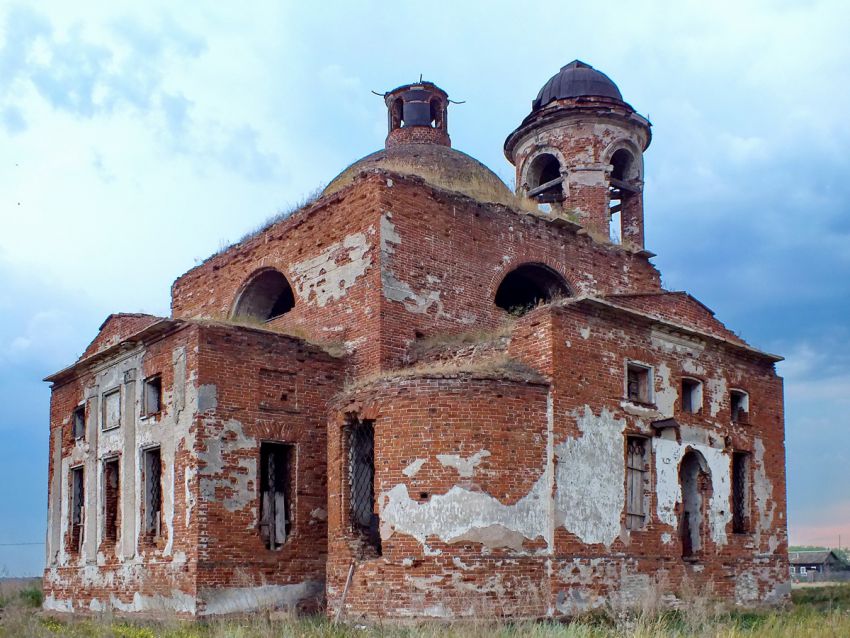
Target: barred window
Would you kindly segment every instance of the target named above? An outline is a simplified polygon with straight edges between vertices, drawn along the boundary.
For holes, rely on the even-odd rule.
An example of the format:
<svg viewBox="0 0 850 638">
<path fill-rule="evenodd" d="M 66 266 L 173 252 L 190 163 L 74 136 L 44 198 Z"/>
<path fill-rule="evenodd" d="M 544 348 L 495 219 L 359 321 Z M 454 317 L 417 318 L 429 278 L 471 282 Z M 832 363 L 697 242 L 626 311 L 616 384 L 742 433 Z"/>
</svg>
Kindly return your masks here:
<svg viewBox="0 0 850 638">
<path fill-rule="evenodd" d="M 749 533 L 749 515 L 750 456 L 748 452 L 733 452 L 732 459 L 732 521 L 734 533 Z"/>
<path fill-rule="evenodd" d="M 379 529 L 379 518 L 375 511 L 374 478 L 375 473 L 374 456 L 374 425 L 372 421 L 349 423 L 347 434 L 348 443 L 350 520 L 353 528 L 362 538 L 380 554 L 381 548 Z"/>
<path fill-rule="evenodd" d="M 646 519 L 645 497 L 646 463 L 646 439 L 639 437 L 627 437 L 626 488 L 627 493 L 626 504 L 626 528 L 633 530 L 640 529 L 644 526 Z"/>
<path fill-rule="evenodd" d="M 82 546 L 84 518 L 84 500 L 85 496 L 84 479 L 84 468 L 80 466 L 71 469 L 71 482 L 70 525 L 71 529 L 70 538 L 70 550 L 73 552 L 79 552 Z"/>
<path fill-rule="evenodd" d="M 162 472 L 160 447 L 146 449 L 143 454 L 144 515 L 143 522 L 143 532 L 150 539 L 155 539 L 161 537 L 161 521 L 162 499 L 161 476 Z"/>
<path fill-rule="evenodd" d="M 260 443 L 260 534 L 266 547 L 273 550 L 278 549 L 284 544 L 290 532 L 292 522 L 291 515 L 292 510 L 291 499 L 292 467 L 294 456 L 292 446 L 278 443 Z"/>
<path fill-rule="evenodd" d="M 107 541 L 115 542 L 118 536 L 120 487 L 119 464 L 118 458 L 112 458 L 105 461 L 103 465 L 104 497 L 104 539 Z"/>
</svg>

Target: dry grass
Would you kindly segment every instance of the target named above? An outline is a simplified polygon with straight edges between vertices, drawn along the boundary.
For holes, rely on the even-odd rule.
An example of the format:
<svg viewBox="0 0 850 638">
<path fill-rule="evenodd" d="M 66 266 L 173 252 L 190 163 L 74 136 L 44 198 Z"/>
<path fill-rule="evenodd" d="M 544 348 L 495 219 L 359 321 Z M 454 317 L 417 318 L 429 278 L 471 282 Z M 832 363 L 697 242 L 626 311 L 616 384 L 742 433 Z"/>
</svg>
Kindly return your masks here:
<svg viewBox="0 0 850 638">
<path fill-rule="evenodd" d="M 509 337 L 515 325 L 514 321 L 510 320 L 505 322 L 496 329 L 486 330 L 473 330 L 456 333 L 442 333 L 429 336 L 419 339 L 411 345 L 410 353 L 414 361 L 436 352 L 451 351 L 456 351 L 471 347 L 490 344 L 497 345 L 499 341 Z"/>
<path fill-rule="evenodd" d="M 270 614 L 257 613 L 248 618 L 193 623 L 161 615 L 157 621 L 130 621 L 105 615 L 83 619 L 59 620 L 42 615 L 36 608 L 37 599 L 17 594 L 33 588 L 32 582 L 11 584 L 0 581 L 7 598 L 0 600 L 0 638 L 13 637 L 42 638 L 61 636 L 76 638 L 256 638 L 286 637 L 325 638 L 371 637 L 402 638 L 512 638 L 516 637 L 551 638 L 845 638 L 850 635 L 850 584 L 846 584 L 795 591 L 790 609 L 767 612 L 724 612 L 716 608 L 708 598 L 694 592 L 695 599 L 686 601 L 685 608 L 674 612 L 659 612 L 651 605 L 638 611 L 622 612 L 603 610 L 567 623 L 540 621 L 480 620 L 447 624 L 434 621 L 402 626 L 386 623 L 367 626 L 355 624 L 335 624 L 322 617 L 274 617 Z"/>
<path fill-rule="evenodd" d="M 307 331 L 297 326 L 275 326 L 259 319 L 247 318 L 222 318 L 213 320 L 196 320 L 200 322 L 213 325 L 218 324 L 241 327 L 294 337 L 321 349 L 334 358 L 344 357 L 348 352 L 342 342 L 336 341 L 327 341 L 314 339 Z"/>
<path fill-rule="evenodd" d="M 377 382 L 393 379 L 420 378 L 430 378 L 465 376 L 533 382 L 542 381 L 542 377 L 534 370 L 522 363 L 503 355 L 481 359 L 470 359 L 459 361 L 439 361 L 422 363 L 399 369 L 383 371 L 365 376 L 346 384 L 345 391 L 353 391 Z"/>
</svg>

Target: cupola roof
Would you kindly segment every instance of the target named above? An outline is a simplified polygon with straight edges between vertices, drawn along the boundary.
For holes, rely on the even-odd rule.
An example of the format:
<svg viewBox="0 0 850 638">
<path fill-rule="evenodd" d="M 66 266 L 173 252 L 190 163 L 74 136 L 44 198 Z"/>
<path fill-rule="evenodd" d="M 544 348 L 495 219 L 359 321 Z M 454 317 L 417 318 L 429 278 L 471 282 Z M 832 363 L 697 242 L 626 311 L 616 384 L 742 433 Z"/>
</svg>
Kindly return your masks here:
<svg viewBox="0 0 850 638">
<path fill-rule="evenodd" d="M 532 109 L 536 110 L 545 106 L 554 100 L 581 97 L 605 97 L 623 101 L 622 96 L 617 86 L 609 77 L 585 63 L 578 60 L 574 60 L 561 68 L 559 72 L 548 80 L 532 103 Z"/>
</svg>

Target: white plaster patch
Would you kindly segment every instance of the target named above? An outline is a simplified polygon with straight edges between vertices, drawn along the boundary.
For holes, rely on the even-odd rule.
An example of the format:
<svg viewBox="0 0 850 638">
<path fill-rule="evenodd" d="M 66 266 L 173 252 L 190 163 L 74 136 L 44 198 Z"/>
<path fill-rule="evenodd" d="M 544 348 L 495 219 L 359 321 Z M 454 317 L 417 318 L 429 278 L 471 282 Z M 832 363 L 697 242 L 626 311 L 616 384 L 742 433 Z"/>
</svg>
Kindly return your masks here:
<svg viewBox="0 0 850 638">
<path fill-rule="evenodd" d="M 401 245 L 401 238 L 390 219 L 390 214 L 386 213 L 381 217 L 380 228 L 381 266 L 381 274 L 383 294 L 386 299 L 403 303 L 408 311 L 419 314 L 427 313 L 432 306 L 436 306 L 437 316 L 441 317 L 445 316 L 439 290 L 424 290 L 418 293 L 407 283 L 398 279 L 393 272 L 391 266 L 392 256 L 395 251 L 393 245 Z"/>
<path fill-rule="evenodd" d="M 655 403 L 658 410 L 661 414 L 667 417 L 672 417 L 674 413 L 674 406 L 679 394 L 677 386 L 671 380 L 671 371 L 668 365 L 662 362 L 656 367 L 655 382 Z"/>
<path fill-rule="evenodd" d="M 754 502 L 757 514 L 756 525 L 756 545 L 760 548 L 762 537 L 772 526 L 776 508 L 776 504 L 773 498 L 773 484 L 768 478 L 764 463 L 765 448 L 762 439 L 758 437 L 754 439 L 754 459 L 753 486 Z M 779 544 L 779 539 L 772 535 L 768 540 L 768 549 L 770 553 L 774 553 Z"/>
<path fill-rule="evenodd" d="M 672 541 L 672 536 L 669 532 L 665 532 L 661 534 L 661 539 L 664 544 L 670 544 Z"/>
<path fill-rule="evenodd" d="M 565 528 L 587 544 L 600 543 L 609 548 L 620 533 L 620 518 L 624 505 L 624 463 L 623 432 L 626 421 L 617 419 L 606 408 L 597 416 L 586 405 L 583 413 L 573 412 L 582 437 L 569 439 L 554 448 L 557 459 L 556 472 L 555 502 L 557 522 L 562 522 Z M 599 480 L 602 475 L 606 480 Z"/>
<path fill-rule="evenodd" d="M 403 474 L 411 478 L 415 476 L 419 472 L 422 467 L 427 461 L 427 459 L 421 459 L 421 458 L 413 461 L 406 467 L 402 471 Z"/>
<path fill-rule="evenodd" d="M 286 585 L 265 585 L 253 587 L 209 588 L 200 589 L 199 596 L 206 604 L 204 615 L 227 614 L 254 611 L 262 609 L 288 609 L 293 607 L 303 600 L 320 596 L 323 590 L 323 584 L 318 581 L 307 581 L 299 583 Z"/>
<path fill-rule="evenodd" d="M 681 444 L 674 440 L 657 438 L 652 440 L 656 464 L 656 487 L 657 515 L 660 521 L 674 528 L 678 528 L 678 518 L 675 511 L 676 505 L 682 501 L 681 485 L 679 479 L 679 464 L 689 448 L 696 450 L 705 458 L 711 475 L 712 487 L 712 497 L 709 505 L 708 524 L 712 540 L 719 545 L 727 544 L 726 526 L 732 518 L 729 503 L 731 480 L 730 457 L 721 449 L 695 443 Z"/>
<path fill-rule="evenodd" d="M 707 380 L 706 387 L 708 391 L 710 410 L 710 415 L 715 418 L 720 411 L 723 403 L 726 399 L 728 394 L 728 387 L 724 376 L 718 376 Z"/>
<path fill-rule="evenodd" d="M 436 457 L 439 462 L 444 466 L 456 469 L 460 477 L 468 478 L 473 476 L 475 467 L 485 458 L 492 454 L 487 450 L 482 450 L 469 457 L 465 458 L 458 455 L 449 455 L 441 454 Z"/>
<path fill-rule="evenodd" d="M 330 245 L 316 256 L 294 264 L 291 269 L 297 293 L 302 300 L 323 307 L 330 301 L 342 298 L 357 279 L 366 273 L 372 263 L 372 258 L 369 252 L 370 246 L 366 233 L 361 232 L 347 235 L 342 241 Z"/>
<path fill-rule="evenodd" d="M 580 336 L 584 339 L 588 339 L 590 335 L 591 332 L 589 327 L 584 327 L 580 329 Z"/>
<path fill-rule="evenodd" d="M 239 458 L 239 469 L 225 471 L 224 456 L 241 450 L 254 450 L 257 446 L 256 440 L 245 435 L 241 422 L 231 419 L 225 423 L 219 436 L 211 436 L 205 440 L 206 448 L 198 453 L 198 459 L 204 466 L 199 470 L 200 484 L 200 492 L 203 499 L 212 501 L 217 500 L 216 491 L 219 487 L 227 490 L 228 495 L 220 501 L 228 511 L 235 512 L 244 508 L 254 501 L 255 492 L 248 485 L 257 475 L 256 459 L 254 455 Z"/>
</svg>

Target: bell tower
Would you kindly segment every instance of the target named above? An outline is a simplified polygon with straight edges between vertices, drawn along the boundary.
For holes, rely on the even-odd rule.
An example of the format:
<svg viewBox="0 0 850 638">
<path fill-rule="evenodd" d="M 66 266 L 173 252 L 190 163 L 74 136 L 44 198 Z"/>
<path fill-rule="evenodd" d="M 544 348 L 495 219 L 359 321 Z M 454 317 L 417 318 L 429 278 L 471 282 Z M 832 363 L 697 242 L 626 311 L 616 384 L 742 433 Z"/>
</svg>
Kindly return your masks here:
<svg viewBox="0 0 850 638">
<path fill-rule="evenodd" d="M 385 144 L 386 148 L 408 143 L 425 143 L 452 146 L 448 133 L 447 120 L 448 94 L 431 82 L 420 82 L 414 84 L 404 85 L 386 93 L 384 97 L 388 110 L 388 133 Z"/>
<path fill-rule="evenodd" d="M 517 193 L 551 206 L 554 214 L 569 216 L 582 225 L 592 236 L 635 250 L 644 250 L 643 187 L 643 153 L 651 142 L 650 122 L 625 102 L 617 86 L 605 75 L 582 62 L 575 60 L 564 67 L 544 85 L 532 104 L 532 111 L 506 140 L 504 147 L 506 157 L 516 167 Z"/>
</svg>

